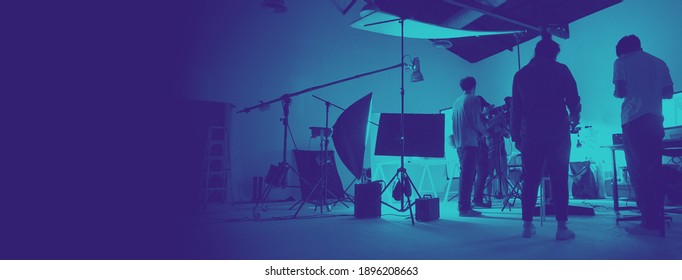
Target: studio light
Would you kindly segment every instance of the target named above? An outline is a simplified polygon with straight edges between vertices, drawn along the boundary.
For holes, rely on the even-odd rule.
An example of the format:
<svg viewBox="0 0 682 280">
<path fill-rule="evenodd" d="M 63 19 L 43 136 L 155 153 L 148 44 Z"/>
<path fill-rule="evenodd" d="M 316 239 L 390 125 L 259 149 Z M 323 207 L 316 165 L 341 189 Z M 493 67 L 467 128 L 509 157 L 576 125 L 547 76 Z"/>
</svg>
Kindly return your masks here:
<svg viewBox="0 0 682 280">
<path fill-rule="evenodd" d="M 277 13 L 283 13 L 287 11 L 287 8 L 285 4 L 284 5 L 284 0 L 264 0 L 261 4 L 261 8 L 272 11 L 272 12 Z"/>
<path fill-rule="evenodd" d="M 421 72 L 420 66 L 420 62 L 418 57 L 415 57 L 412 61 L 412 67 L 410 67 L 414 70 L 411 76 L 411 82 L 420 82 L 424 80 L 423 74 Z"/>
</svg>

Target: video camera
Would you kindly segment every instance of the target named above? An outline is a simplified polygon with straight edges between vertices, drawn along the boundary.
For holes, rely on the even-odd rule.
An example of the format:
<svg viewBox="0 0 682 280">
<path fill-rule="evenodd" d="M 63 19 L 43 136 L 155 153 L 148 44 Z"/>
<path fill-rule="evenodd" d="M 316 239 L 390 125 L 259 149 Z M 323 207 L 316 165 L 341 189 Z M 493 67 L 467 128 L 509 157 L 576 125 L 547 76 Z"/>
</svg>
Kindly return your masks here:
<svg viewBox="0 0 682 280">
<path fill-rule="evenodd" d="M 496 107 L 491 104 L 491 105 L 484 108 L 483 109 L 482 114 L 482 118 L 487 122 L 493 119 L 495 119 L 501 116 L 503 116 L 508 117 L 505 119 L 509 119 L 509 113 L 511 105 L 512 98 L 510 97 L 505 97 L 504 100 L 505 104 Z"/>
<path fill-rule="evenodd" d="M 510 123 L 511 97 L 504 97 L 504 104 L 499 106 L 495 106 L 491 104 L 488 106 L 483 107 L 481 114 L 481 118 L 486 128 L 491 134 L 500 135 L 507 135 L 509 130 Z"/>
<path fill-rule="evenodd" d="M 510 124 L 509 121 L 510 120 L 509 113 L 509 106 L 506 104 L 495 107 L 491 105 L 491 106 L 484 108 L 481 116 L 485 126 L 487 130 L 491 132 L 506 133 Z"/>
<path fill-rule="evenodd" d="M 483 113 L 483 118 L 486 120 L 490 120 L 500 116 L 501 115 L 505 115 L 509 112 L 507 104 L 506 104 L 495 107 L 491 105 L 491 106 L 484 108 Z"/>
</svg>

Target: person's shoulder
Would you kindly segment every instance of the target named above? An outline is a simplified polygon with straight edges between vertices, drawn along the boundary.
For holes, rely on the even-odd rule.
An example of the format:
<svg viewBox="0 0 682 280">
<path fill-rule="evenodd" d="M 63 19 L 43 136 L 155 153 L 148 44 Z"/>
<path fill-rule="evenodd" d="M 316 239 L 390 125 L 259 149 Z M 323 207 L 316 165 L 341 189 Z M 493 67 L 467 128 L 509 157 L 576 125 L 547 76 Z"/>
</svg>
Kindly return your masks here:
<svg viewBox="0 0 682 280">
<path fill-rule="evenodd" d="M 665 61 L 656 56 L 649 53 L 643 51 L 646 55 L 650 57 L 650 59 L 651 59 L 657 63 L 666 65 Z"/>
<path fill-rule="evenodd" d="M 648 60 L 658 62 L 663 62 L 663 60 L 662 60 L 656 56 L 643 50 L 639 50 L 625 55 L 620 58 L 618 58 L 624 61 L 632 60 L 633 61 L 641 62 L 644 60 Z"/>
<path fill-rule="evenodd" d="M 474 102 L 480 102 L 478 98 L 478 96 L 471 94 L 463 94 L 463 101 L 468 104 Z"/>
<path fill-rule="evenodd" d="M 465 100 L 466 95 L 465 94 L 461 94 L 463 95 L 460 95 L 456 98 L 455 99 L 454 103 L 460 103 L 465 101 L 466 99 Z"/>
<path fill-rule="evenodd" d="M 568 70 L 569 68 L 566 64 L 556 61 L 554 62 L 554 66 L 559 68 L 562 69 Z"/>
<path fill-rule="evenodd" d="M 571 73 L 570 69 L 569 68 L 566 64 L 561 63 L 557 61 L 554 61 L 550 69 L 553 69 L 550 71 L 556 71 L 564 73 Z"/>
<path fill-rule="evenodd" d="M 515 73 L 514 78 L 520 77 L 524 75 L 525 75 L 526 72 L 528 72 L 528 65 L 525 66 L 520 69 Z"/>
</svg>

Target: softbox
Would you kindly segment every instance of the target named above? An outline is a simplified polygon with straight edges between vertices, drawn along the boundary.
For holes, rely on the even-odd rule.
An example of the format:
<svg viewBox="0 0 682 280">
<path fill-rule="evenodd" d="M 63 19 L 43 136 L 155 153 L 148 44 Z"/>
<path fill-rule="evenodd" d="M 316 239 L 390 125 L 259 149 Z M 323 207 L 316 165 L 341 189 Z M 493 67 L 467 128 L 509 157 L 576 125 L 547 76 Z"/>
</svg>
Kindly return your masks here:
<svg viewBox="0 0 682 280">
<path fill-rule="evenodd" d="M 358 179 L 362 176 L 364 156 L 365 152 L 365 145 L 367 141 L 367 127 L 369 120 L 369 114 L 371 106 L 372 92 L 365 96 L 354 103 L 345 110 L 338 118 L 336 122 L 333 126 L 333 131 L 332 138 L 337 152 L 341 160 L 352 174 Z"/>
</svg>

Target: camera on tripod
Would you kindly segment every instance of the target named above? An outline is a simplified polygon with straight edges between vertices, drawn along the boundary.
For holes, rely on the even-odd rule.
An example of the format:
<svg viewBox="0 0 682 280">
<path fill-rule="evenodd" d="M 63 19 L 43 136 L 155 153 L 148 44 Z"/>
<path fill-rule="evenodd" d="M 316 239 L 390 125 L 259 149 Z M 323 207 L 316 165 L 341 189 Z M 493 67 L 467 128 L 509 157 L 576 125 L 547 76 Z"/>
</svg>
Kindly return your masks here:
<svg viewBox="0 0 682 280">
<path fill-rule="evenodd" d="M 483 114 L 484 119 L 486 120 L 490 120 L 496 118 L 500 116 L 505 115 L 509 112 L 507 104 L 506 104 L 501 105 L 496 107 L 492 105 L 484 109 Z"/>
<path fill-rule="evenodd" d="M 506 134 L 509 129 L 510 112 L 511 98 L 507 97 L 505 100 L 505 104 L 499 106 L 495 106 L 491 105 L 484 108 L 481 117 L 487 130 L 491 132 L 495 132 L 499 133 Z"/>
</svg>

